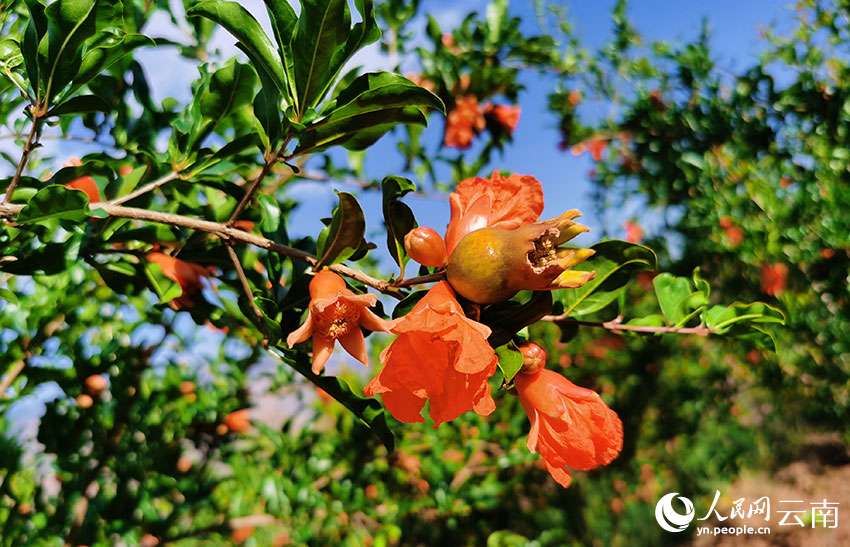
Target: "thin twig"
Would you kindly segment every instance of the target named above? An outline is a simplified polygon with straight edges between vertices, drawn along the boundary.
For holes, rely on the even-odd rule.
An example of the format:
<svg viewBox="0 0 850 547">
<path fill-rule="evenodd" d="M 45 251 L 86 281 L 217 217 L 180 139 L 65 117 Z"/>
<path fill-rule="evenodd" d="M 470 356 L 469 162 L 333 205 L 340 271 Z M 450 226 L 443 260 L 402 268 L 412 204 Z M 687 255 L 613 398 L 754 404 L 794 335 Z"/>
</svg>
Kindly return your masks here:
<svg viewBox="0 0 850 547">
<path fill-rule="evenodd" d="M 31 129 L 26 139 L 22 152 L 21 158 L 18 164 L 16 171 L 11 180 L 7 188 L 2 204 L 5 205 L 11 203 L 12 195 L 18 183 L 28 160 L 29 155 L 36 145 L 34 141 L 40 124 L 40 119 L 34 115 Z"/>
<path fill-rule="evenodd" d="M 445 269 L 437 272 L 423 276 L 411 278 L 394 282 L 391 286 L 398 288 L 404 288 L 417 285 L 422 284 L 440 281 L 446 277 Z"/>
<path fill-rule="evenodd" d="M 225 242 L 225 244 L 241 284 L 246 297 L 252 308 L 258 320 L 261 332 L 263 336 L 263 347 L 268 349 L 269 339 L 266 327 L 264 317 L 255 302 L 251 288 L 246 277 L 240 261 L 235 251 L 229 242 Z"/>
<path fill-rule="evenodd" d="M 211 234 L 228 241 L 238 241 L 281 254 L 313 266 L 318 265 L 318 259 L 314 255 L 298 249 L 277 243 L 271 240 L 224 224 L 168 213 L 104 203 L 90 204 L 93 209 L 101 209 L 111 217 L 132 219 L 186 228 Z M 394 298 L 401 300 L 405 297 L 399 290 L 386 281 L 375 278 L 364 273 L 341 264 L 336 264 L 328 267 L 331 271 L 358 281 Z M 16 204 L 0 204 L 0 218 L 14 218 L 25 206 Z"/>
<path fill-rule="evenodd" d="M 226 224 L 229 227 L 233 226 L 258 189 L 261 183 L 271 171 L 273 167 L 280 159 L 290 139 L 287 139 L 270 158 L 267 158 L 260 173 L 251 184 L 234 210 Z"/>
<path fill-rule="evenodd" d="M 173 171 L 168 174 L 145 185 L 124 196 L 121 196 L 109 202 L 113 205 L 119 205 L 136 198 L 161 186 L 171 181 L 179 178 L 180 174 L 176 171 Z"/>
<path fill-rule="evenodd" d="M 643 333 L 660 334 L 672 333 L 675 334 L 690 334 L 702 336 L 706 336 L 714 332 L 713 328 L 706 327 L 701 325 L 697 327 L 662 327 L 622 324 L 619 317 L 613 321 L 601 322 L 585 321 L 568 318 L 562 315 L 548 315 L 541 318 L 541 320 L 559 324 L 585 326 L 603 328 L 615 332 L 626 331 Z"/>
</svg>

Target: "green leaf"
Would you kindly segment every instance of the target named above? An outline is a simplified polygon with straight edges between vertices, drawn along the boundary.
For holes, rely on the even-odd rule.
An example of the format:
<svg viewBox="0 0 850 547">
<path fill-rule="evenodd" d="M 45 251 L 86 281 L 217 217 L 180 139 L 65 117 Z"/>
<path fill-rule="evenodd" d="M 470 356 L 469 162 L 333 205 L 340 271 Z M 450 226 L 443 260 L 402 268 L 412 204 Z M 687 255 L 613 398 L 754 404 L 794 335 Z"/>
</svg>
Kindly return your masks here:
<svg viewBox="0 0 850 547">
<path fill-rule="evenodd" d="M 294 82 L 293 57 L 291 45 L 293 32 L 298 21 L 298 17 L 291 5 L 287 0 L 264 0 L 278 46 L 278 50 L 283 62 L 284 70 L 289 88 L 287 94 L 288 97 L 295 97 Z"/>
<path fill-rule="evenodd" d="M 81 87 L 95 78 L 135 49 L 139 47 L 156 45 L 154 40 L 141 34 L 111 35 L 104 39 L 96 46 L 89 49 L 83 54 L 79 70 L 74 77 L 71 85 L 65 96 L 73 94 Z"/>
<path fill-rule="evenodd" d="M 44 101 L 48 104 L 77 74 L 80 68 L 82 58 L 80 49 L 84 41 L 96 32 L 96 0 L 56 0 L 47 6 L 44 12 L 48 20 L 47 39 L 39 42 L 38 53 L 39 68 L 45 91 Z"/>
<path fill-rule="evenodd" d="M 180 285 L 163 274 L 161 268 L 158 264 L 144 260 L 144 269 L 152 288 L 159 298 L 159 303 L 166 303 L 174 299 L 182 296 L 183 292 Z"/>
<path fill-rule="evenodd" d="M 344 46 L 350 32 L 350 15 L 347 0 L 301 0 L 301 13 L 292 40 L 296 96 L 296 102 L 300 117 L 321 98 L 336 75 L 333 64 L 333 59 Z"/>
<path fill-rule="evenodd" d="M 387 247 L 392 257 L 400 267 L 400 278 L 404 277 L 405 264 L 409 261 L 404 245 L 404 236 L 417 226 L 413 212 L 406 204 L 400 201 L 401 197 L 416 189 L 415 184 L 405 177 L 389 176 L 382 180 L 382 210 L 387 233 Z"/>
<path fill-rule="evenodd" d="M 251 102 L 256 80 L 254 73 L 248 66 L 231 60 L 232 61 L 212 74 L 208 86 L 201 92 L 200 101 L 200 112 L 204 117 L 210 119 L 214 123 L 225 117 L 232 111 Z"/>
<path fill-rule="evenodd" d="M 481 322 L 491 328 L 492 332 L 488 340 L 491 346 L 497 347 L 506 343 L 520 330 L 536 322 L 542 317 L 551 313 L 553 306 L 553 300 L 552 291 L 531 291 L 529 301 L 522 303 L 518 299 L 530 293 L 523 291 L 516 299 L 487 307 L 481 314 Z"/>
<path fill-rule="evenodd" d="M 28 79 L 32 88 L 40 98 L 42 97 L 43 87 L 40 80 L 40 75 L 38 59 L 38 50 L 39 44 L 42 38 L 47 32 L 47 19 L 45 15 L 45 7 L 39 0 L 26 0 L 27 7 L 29 12 L 29 20 L 27 24 L 21 46 L 21 50 L 23 55 Z"/>
<path fill-rule="evenodd" d="M 703 320 L 706 326 L 713 329 L 715 334 L 724 334 L 741 322 L 752 323 L 770 323 L 785 324 L 785 315 L 779 309 L 760 302 L 749 304 L 737 303 L 727 306 L 718 305 L 708 308 L 703 315 Z"/>
<path fill-rule="evenodd" d="M 20 65 L 24 62 L 23 56 L 21 52 L 19 44 L 14 40 L 10 38 L 5 38 L 0 41 L 0 68 L 5 72 Z"/>
<path fill-rule="evenodd" d="M 331 225 L 322 230 L 317 241 L 317 253 L 320 258 L 316 268 L 344 261 L 358 250 L 364 237 L 365 231 L 365 219 L 362 209 L 354 196 L 345 192 L 337 192 L 340 205 L 334 210 Z"/>
<path fill-rule="evenodd" d="M 24 58 L 18 43 L 14 40 L 10 39 L 4 39 L 0 41 L 0 72 L 8 78 L 22 93 L 26 93 L 27 83 L 19 73 L 13 70 L 24 62 Z"/>
<path fill-rule="evenodd" d="M 275 198 L 266 194 L 258 193 L 256 197 L 256 201 L 260 207 L 262 217 L 261 230 L 264 236 L 269 238 L 276 243 L 287 244 L 288 240 L 284 218 L 284 214 L 279 204 Z"/>
<path fill-rule="evenodd" d="M 116 194 L 114 195 L 124 196 L 133 191 L 141 180 L 144 175 L 147 171 L 147 166 L 142 165 L 134 169 L 128 174 L 120 179 L 120 185 Z"/>
<path fill-rule="evenodd" d="M 413 308 L 428 292 L 428 290 L 420 290 L 412 293 L 407 296 L 398 303 L 393 310 L 392 315 L 392 319 L 396 319 L 405 315 L 410 312 Z"/>
<path fill-rule="evenodd" d="M 689 310 L 687 309 L 686 302 L 691 294 L 692 288 L 688 279 L 681 277 L 677 277 L 665 272 L 658 275 L 653 279 L 653 284 L 658 301 L 662 311 L 668 322 L 673 325 L 678 324 L 685 316 Z"/>
<path fill-rule="evenodd" d="M 299 122 L 308 109 L 319 103 L 347 61 L 361 47 L 377 40 L 381 35 L 375 21 L 372 0 L 357 0 L 355 4 L 362 17 L 362 21 L 350 27 L 351 16 L 346 0 L 301 0 L 301 13 L 292 38 L 293 65 Z"/>
<path fill-rule="evenodd" d="M 372 72 L 357 77 L 346 87 L 340 91 L 331 104 L 325 111 L 326 117 L 314 124 L 314 126 L 349 118 L 364 113 L 382 110 L 388 108 L 406 106 L 417 106 L 421 108 L 432 108 L 444 113 L 445 107 L 441 99 L 426 89 L 417 85 L 400 75 L 388 72 Z"/>
<path fill-rule="evenodd" d="M 394 437 L 387 423 L 387 415 L 382 406 L 377 400 L 362 397 L 354 393 L 346 382 L 336 377 L 330 376 L 319 376 L 313 373 L 305 354 L 299 353 L 280 347 L 271 348 L 281 359 L 356 415 L 380 440 L 390 453 L 394 450 Z"/>
<path fill-rule="evenodd" d="M 498 347 L 495 350 L 498 360 L 498 366 L 504 376 L 504 382 L 506 385 L 511 383 L 514 377 L 521 369 L 523 360 L 522 355 L 514 341 L 508 343 Z"/>
<path fill-rule="evenodd" d="M 16 295 L 11 290 L 4 288 L 0 288 L 0 300 L 2 300 L 15 305 L 18 305 L 18 300 Z"/>
<path fill-rule="evenodd" d="M 88 196 L 81 190 L 69 189 L 61 185 L 53 184 L 39 190 L 27 203 L 17 216 L 16 222 L 20 224 L 34 224 L 42 222 L 48 219 L 64 219 L 78 221 L 85 219 L 88 215 L 86 210 L 88 202 Z"/>
<path fill-rule="evenodd" d="M 427 116 L 417 107 L 396 107 L 377 111 L 366 112 L 362 114 L 330 123 L 325 123 L 307 127 L 299 140 L 299 145 L 292 155 L 299 155 L 309 152 L 315 152 L 336 145 L 341 145 L 350 150 L 362 150 L 375 142 L 388 131 L 399 124 L 412 124 L 427 125 Z"/>
<path fill-rule="evenodd" d="M 618 240 L 611 240 L 598 243 L 590 247 L 597 252 L 589 259 L 573 268 L 574 270 L 587 271 L 596 270 L 596 278 L 579 288 L 558 291 L 558 295 L 564 307 L 564 315 L 569 316 L 580 316 L 594 313 L 606 307 L 612 302 L 625 290 L 633 272 L 643 270 L 651 270 L 656 268 L 657 260 L 655 253 L 647 247 Z"/>
<path fill-rule="evenodd" d="M 72 98 L 50 109 L 47 113 L 48 117 L 91 112 L 102 112 L 107 113 L 112 110 L 111 106 L 100 97 L 93 95 L 80 95 Z"/>
<path fill-rule="evenodd" d="M 238 46 L 248 55 L 258 72 L 262 70 L 284 96 L 288 96 L 286 79 L 281 58 L 271 41 L 255 18 L 238 3 L 221 0 L 203 0 L 187 10 L 187 17 L 199 16 L 207 18 L 222 26 L 239 40 Z"/>
<path fill-rule="evenodd" d="M 427 120 L 422 111 L 431 108 L 444 112 L 444 104 L 437 96 L 399 75 L 386 72 L 374 72 L 357 77 L 337 95 L 324 111 L 324 117 L 307 125 L 300 137 L 299 148 L 321 148 L 340 143 L 350 149 L 361 149 L 371 144 L 397 123 L 413 123 L 427 125 Z M 380 115 L 384 112 L 400 113 L 400 117 Z"/>
</svg>

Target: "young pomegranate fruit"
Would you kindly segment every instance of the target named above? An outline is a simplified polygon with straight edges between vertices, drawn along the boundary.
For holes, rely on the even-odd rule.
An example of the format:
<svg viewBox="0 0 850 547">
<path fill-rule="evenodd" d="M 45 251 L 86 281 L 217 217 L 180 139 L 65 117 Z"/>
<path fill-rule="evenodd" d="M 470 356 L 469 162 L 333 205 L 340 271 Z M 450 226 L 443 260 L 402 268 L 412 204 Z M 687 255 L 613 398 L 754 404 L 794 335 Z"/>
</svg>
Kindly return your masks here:
<svg viewBox="0 0 850 547">
<path fill-rule="evenodd" d="M 592 255 L 594 250 L 558 247 L 590 228 L 572 221 L 581 215 L 578 210 L 571 210 L 554 219 L 530 224 L 511 230 L 490 227 L 476 230 L 463 237 L 450 254 L 447 269 L 447 279 L 456 292 L 471 301 L 480 304 L 492 304 L 508 300 L 520 290 L 548 290 L 580 287 L 595 277 L 595 272 L 568 270 Z"/>
</svg>

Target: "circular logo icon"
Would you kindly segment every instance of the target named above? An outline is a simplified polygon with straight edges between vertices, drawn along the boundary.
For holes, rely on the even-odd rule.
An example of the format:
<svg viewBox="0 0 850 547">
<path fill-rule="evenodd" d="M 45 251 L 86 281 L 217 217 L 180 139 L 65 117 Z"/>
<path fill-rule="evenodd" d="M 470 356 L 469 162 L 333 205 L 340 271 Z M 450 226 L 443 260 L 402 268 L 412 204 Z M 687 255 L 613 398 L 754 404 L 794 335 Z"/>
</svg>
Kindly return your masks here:
<svg viewBox="0 0 850 547">
<path fill-rule="evenodd" d="M 687 498 L 680 496 L 678 498 L 684 505 L 685 511 L 684 515 L 679 513 L 673 508 L 672 503 L 674 498 L 679 493 L 671 493 L 662 497 L 657 503 L 655 513 L 656 519 L 659 525 L 665 530 L 669 532 L 680 532 L 686 529 L 695 516 L 694 506 L 691 501 Z"/>
</svg>

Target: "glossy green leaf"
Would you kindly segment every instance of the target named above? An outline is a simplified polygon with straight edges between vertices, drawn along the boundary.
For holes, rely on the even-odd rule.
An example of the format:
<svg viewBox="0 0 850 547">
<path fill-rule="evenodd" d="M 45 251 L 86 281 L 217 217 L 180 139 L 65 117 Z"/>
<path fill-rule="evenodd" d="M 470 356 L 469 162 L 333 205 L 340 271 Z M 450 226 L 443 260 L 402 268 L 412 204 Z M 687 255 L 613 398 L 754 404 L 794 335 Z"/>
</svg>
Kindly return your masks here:
<svg viewBox="0 0 850 547">
<path fill-rule="evenodd" d="M 155 42 L 150 38 L 141 34 L 128 34 L 124 35 L 111 35 L 102 40 L 98 45 L 87 50 L 83 55 L 78 73 L 74 77 L 72 83 L 65 96 L 73 94 L 81 87 L 102 73 L 136 48 L 154 46 Z"/>
<path fill-rule="evenodd" d="M 396 319 L 405 315 L 410 312 L 413 308 L 428 292 L 428 290 L 419 290 L 408 295 L 395 306 L 392 313 L 392 319 Z"/>
<path fill-rule="evenodd" d="M 84 41 L 96 32 L 96 0 L 57 0 L 47 6 L 44 13 L 48 21 L 47 39 L 40 42 L 38 49 L 38 57 L 40 76 L 43 80 L 45 92 L 45 101 L 49 104 L 52 100 L 77 74 L 81 65 L 82 57 L 80 49 Z"/>
<path fill-rule="evenodd" d="M 291 44 L 293 32 L 298 21 L 298 17 L 290 3 L 286 0 L 263 0 L 266 6 L 273 29 L 279 52 L 282 60 L 287 82 L 289 86 L 287 97 L 295 97 L 294 82 L 294 64 Z"/>
<path fill-rule="evenodd" d="M 22 75 L 13 70 L 24 62 L 24 58 L 17 41 L 10 39 L 0 40 L 0 73 L 14 83 L 18 89 L 25 93 L 28 86 Z"/>
<path fill-rule="evenodd" d="M 361 422 L 369 428 L 380 440 L 390 453 L 394 450 L 394 437 L 387 423 L 387 415 L 381 404 L 375 399 L 369 399 L 355 394 L 344 380 L 331 376 L 320 376 L 313 373 L 311 369 L 311 364 L 305 354 L 299 353 L 280 347 L 276 347 L 272 350 L 286 363 L 291 366 L 306 378 L 342 404 L 357 416 Z"/>
<path fill-rule="evenodd" d="M 596 271 L 596 277 L 584 286 L 574 289 L 566 289 L 558 291 L 558 296 L 563 305 L 565 316 L 580 316 L 595 313 L 612 303 L 625 289 L 631 278 L 633 272 L 656 269 L 657 259 L 655 253 L 647 247 L 618 240 L 610 240 L 598 243 L 590 247 L 597 252 L 589 259 L 572 269 L 582 271 Z"/>
<path fill-rule="evenodd" d="M 322 230 L 317 241 L 317 254 L 320 258 L 316 268 L 344 261 L 356 252 L 360 246 L 365 233 L 365 219 L 362 209 L 354 196 L 345 192 L 338 192 L 339 206 L 334 210 L 331 225 Z"/>
<path fill-rule="evenodd" d="M 211 75 L 208 86 L 201 91 L 199 107 L 201 115 L 209 119 L 214 123 L 227 116 L 232 111 L 251 102 L 256 81 L 254 73 L 249 66 L 232 60 L 223 67 L 219 69 Z"/>
<path fill-rule="evenodd" d="M 302 0 L 300 16 L 292 38 L 293 65 L 299 120 L 307 111 L 321 100 L 349 58 L 361 47 L 377 40 L 381 35 L 374 18 L 372 0 L 357 0 L 356 5 L 362 17 L 362 21 L 351 27 L 351 15 L 346 0 Z"/>
<path fill-rule="evenodd" d="M 64 219 L 78 221 L 85 219 L 88 215 L 86 209 L 88 202 L 88 197 L 83 191 L 67 188 L 61 185 L 53 184 L 39 190 L 28 202 L 18 215 L 15 221 L 20 224 L 36 224 L 51 219 Z"/>
<path fill-rule="evenodd" d="M 258 71 L 262 70 L 281 92 L 287 97 L 287 86 L 282 61 L 278 52 L 255 18 L 238 3 L 221 0 L 203 0 L 187 10 L 187 17 L 199 16 L 207 18 L 222 26 L 239 40 L 239 45 L 249 56 Z"/>
<path fill-rule="evenodd" d="M 686 315 L 690 311 L 687 306 L 686 303 L 692 292 L 692 288 L 690 283 L 687 278 L 677 277 L 665 272 L 658 275 L 653 279 L 653 286 L 661 309 L 668 322 L 672 325 L 678 324 Z"/>
<path fill-rule="evenodd" d="M 16 295 L 11 290 L 4 288 L 0 287 L 0 300 L 16 305 L 18 305 L 18 299 Z"/>
<path fill-rule="evenodd" d="M 52 108 L 46 113 L 48 117 L 56 117 L 66 115 L 95 112 L 102 112 L 107 113 L 111 111 L 111 106 L 100 97 L 93 95 L 80 95 L 71 98 Z"/>
<path fill-rule="evenodd" d="M 5 38 L 0 41 L 0 70 L 5 72 L 20 65 L 24 62 L 19 44 L 14 40 L 10 38 Z"/>
<path fill-rule="evenodd" d="M 374 72 L 361 75 L 356 78 L 346 87 L 339 92 L 325 112 L 325 117 L 313 125 L 313 127 L 341 120 L 362 114 L 394 107 L 411 106 L 416 106 L 422 109 L 431 108 L 445 113 L 445 107 L 441 99 L 426 89 L 415 84 L 403 76 L 388 72 Z"/>
<path fill-rule="evenodd" d="M 151 287 L 159 298 L 159 303 L 163 304 L 169 302 L 173 299 L 182 296 L 183 292 L 181 286 L 177 283 L 164 275 L 159 264 L 147 261 L 144 261 L 144 269 Z"/>
<path fill-rule="evenodd" d="M 401 197 L 416 189 L 415 184 L 408 179 L 395 176 L 388 176 L 382 180 L 382 210 L 387 233 L 387 246 L 391 256 L 400 267 L 400 278 L 404 277 L 405 264 L 410 260 L 404 247 L 404 236 L 417 226 L 413 212 L 406 204 L 400 201 Z"/>
<path fill-rule="evenodd" d="M 507 343 L 496 348 L 495 350 L 498 360 L 498 366 L 504 377 L 504 384 L 510 384 L 513 380 L 514 376 L 520 371 L 523 362 L 523 358 L 516 344 L 512 341 Z"/>
<path fill-rule="evenodd" d="M 427 117 L 418 107 L 398 107 L 368 112 L 334 122 L 308 127 L 300 138 L 299 144 L 294 153 L 296 155 L 322 150 L 335 145 L 341 145 L 350 150 L 359 150 L 367 147 L 375 142 L 388 131 L 399 124 L 414 124 L 427 125 Z"/>
<path fill-rule="evenodd" d="M 537 291 L 531 292 L 523 291 L 513 300 L 490 306 L 482 311 L 480 321 L 492 329 L 488 342 L 495 347 L 505 344 L 520 330 L 536 322 L 541 318 L 551 313 L 553 306 L 553 298 L 552 291 Z M 530 298 L 525 303 L 519 300 L 530 294 Z"/>
<path fill-rule="evenodd" d="M 713 329 L 716 334 L 722 334 L 729 331 L 735 325 L 743 322 L 748 323 L 771 323 L 784 324 L 785 318 L 783 312 L 776 308 L 760 302 L 748 304 L 738 303 L 727 306 L 718 305 L 708 308 L 703 315 L 703 320 L 706 326 Z"/>
<path fill-rule="evenodd" d="M 47 32 L 47 18 L 45 14 L 45 6 L 37 0 L 26 0 L 26 4 L 30 15 L 27 24 L 21 44 L 21 49 L 26 69 L 27 76 L 30 82 L 31 88 L 35 91 L 40 99 L 44 88 L 41 83 L 38 59 L 38 50 L 39 44 L 42 38 Z"/>
</svg>

